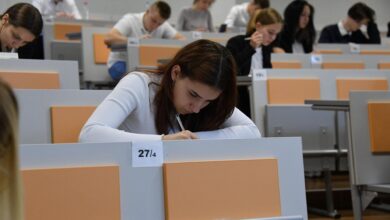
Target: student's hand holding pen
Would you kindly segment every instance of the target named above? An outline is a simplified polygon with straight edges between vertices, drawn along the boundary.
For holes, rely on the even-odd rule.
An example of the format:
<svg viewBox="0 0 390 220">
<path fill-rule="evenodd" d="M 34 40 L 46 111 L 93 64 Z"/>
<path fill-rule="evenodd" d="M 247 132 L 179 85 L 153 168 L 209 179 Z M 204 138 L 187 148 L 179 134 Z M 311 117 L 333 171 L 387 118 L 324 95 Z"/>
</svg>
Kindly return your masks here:
<svg viewBox="0 0 390 220">
<path fill-rule="evenodd" d="M 263 38 L 262 34 L 257 31 L 256 31 L 251 35 L 250 40 L 250 45 L 255 49 L 259 47 L 261 47 L 261 46 L 263 42 Z"/>
<path fill-rule="evenodd" d="M 162 140 L 173 140 L 190 139 L 198 139 L 198 138 L 195 134 L 188 130 L 185 130 L 185 129 L 181 120 L 179 114 L 176 114 L 175 118 L 181 130 L 182 131 L 174 134 L 164 135 L 162 136 Z"/>
<path fill-rule="evenodd" d="M 185 131 L 177 132 L 179 133 L 170 134 L 162 136 L 162 140 L 177 140 L 194 139 L 198 139 L 198 138 L 195 133 L 192 132 L 187 130 L 183 130 Z"/>
</svg>

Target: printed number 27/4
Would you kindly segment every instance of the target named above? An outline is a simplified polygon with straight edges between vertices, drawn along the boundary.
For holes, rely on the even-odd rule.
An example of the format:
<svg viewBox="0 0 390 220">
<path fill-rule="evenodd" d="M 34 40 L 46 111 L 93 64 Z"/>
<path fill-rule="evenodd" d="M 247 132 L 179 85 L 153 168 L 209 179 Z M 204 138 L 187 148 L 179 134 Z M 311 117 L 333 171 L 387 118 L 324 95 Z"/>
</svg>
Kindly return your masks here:
<svg viewBox="0 0 390 220">
<path fill-rule="evenodd" d="M 158 156 L 155 154 L 157 153 L 149 149 L 141 149 L 139 150 L 138 151 L 138 157 L 142 158 L 147 157 L 154 157 Z"/>
</svg>

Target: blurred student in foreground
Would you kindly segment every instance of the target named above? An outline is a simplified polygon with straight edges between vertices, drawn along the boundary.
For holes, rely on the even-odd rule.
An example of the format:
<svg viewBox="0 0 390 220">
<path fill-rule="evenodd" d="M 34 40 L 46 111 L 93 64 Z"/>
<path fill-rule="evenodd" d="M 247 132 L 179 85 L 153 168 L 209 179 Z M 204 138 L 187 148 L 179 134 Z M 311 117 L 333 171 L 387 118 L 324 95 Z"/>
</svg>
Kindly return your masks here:
<svg viewBox="0 0 390 220">
<path fill-rule="evenodd" d="M 18 112 L 17 101 L 10 87 L 5 82 L 0 79 L 0 219 L 5 220 L 23 220 L 23 215 L 22 198 L 20 176 L 19 172 L 18 159 Z"/>
</svg>

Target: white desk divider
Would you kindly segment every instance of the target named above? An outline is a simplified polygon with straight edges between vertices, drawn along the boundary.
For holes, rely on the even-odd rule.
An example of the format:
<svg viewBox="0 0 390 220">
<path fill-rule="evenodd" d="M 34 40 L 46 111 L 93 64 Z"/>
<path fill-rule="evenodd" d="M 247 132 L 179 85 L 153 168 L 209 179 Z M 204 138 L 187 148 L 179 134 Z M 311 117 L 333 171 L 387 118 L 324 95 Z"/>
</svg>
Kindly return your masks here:
<svg viewBox="0 0 390 220">
<path fill-rule="evenodd" d="M 317 69 L 321 69 L 323 63 L 330 62 L 359 62 L 364 63 L 366 69 L 378 69 L 378 64 L 381 62 L 390 62 L 390 56 L 378 55 L 370 55 L 348 54 L 337 55 L 333 54 L 321 54 L 322 59 L 322 63 L 318 62 L 312 62 L 312 54 L 286 54 L 272 53 L 271 58 L 272 62 L 280 62 L 297 61 L 301 63 L 303 69 L 308 69 L 312 68 Z"/>
<path fill-rule="evenodd" d="M 20 144 L 28 144 L 51 143 L 51 130 L 50 107 L 55 106 L 98 106 L 111 91 L 105 90 L 15 90 L 19 105 L 20 111 Z"/>
<path fill-rule="evenodd" d="M 99 83 L 112 82 L 112 80 L 108 72 L 108 68 L 106 64 L 95 64 L 94 55 L 93 38 L 93 34 L 105 34 L 109 32 L 110 28 L 108 27 L 94 27 L 82 26 L 82 50 L 84 81 L 85 82 Z"/>
<path fill-rule="evenodd" d="M 136 168 L 132 166 L 131 143 L 96 143 L 94 144 L 58 144 L 22 145 L 20 154 L 21 170 L 28 169 L 74 167 L 97 166 L 111 164 L 118 165 L 120 169 L 120 193 L 121 219 L 126 220 L 134 219 L 153 220 L 165 220 L 164 209 L 163 175 L 161 167 Z M 289 138 L 267 138 L 247 140 L 217 140 L 177 141 L 163 142 L 164 154 L 164 162 L 202 161 L 219 160 L 229 160 L 252 159 L 268 157 L 273 157 L 278 160 L 279 184 L 282 216 L 302 216 L 302 219 L 307 219 L 307 215 L 302 157 L 301 139 L 294 137 Z"/>
<path fill-rule="evenodd" d="M 362 219 L 362 213 L 375 197 L 372 193 L 380 192 L 390 194 L 390 173 L 388 168 L 390 167 L 390 154 L 373 154 L 370 149 L 370 136 L 368 114 L 368 102 L 390 100 L 390 91 L 376 92 L 364 92 L 350 92 L 350 110 L 348 120 L 350 142 L 349 153 L 350 176 L 352 200 L 354 216 L 354 219 Z"/>
<path fill-rule="evenodd" d="M 30 72 L 28 71 L 35 72 L 55 72 L 59 74 L 60 88 L 63 89 L 80 89 L 80 83 L 78 70 L 78 66 L 77 62 L 73 61 L 64 61 L 44 60 L 22 59 L 14 60 L 16 59 L 9 59 L 5 60 L 0 58 L 0 65 L 2 71 L 13 71 Z"/>
</svg>

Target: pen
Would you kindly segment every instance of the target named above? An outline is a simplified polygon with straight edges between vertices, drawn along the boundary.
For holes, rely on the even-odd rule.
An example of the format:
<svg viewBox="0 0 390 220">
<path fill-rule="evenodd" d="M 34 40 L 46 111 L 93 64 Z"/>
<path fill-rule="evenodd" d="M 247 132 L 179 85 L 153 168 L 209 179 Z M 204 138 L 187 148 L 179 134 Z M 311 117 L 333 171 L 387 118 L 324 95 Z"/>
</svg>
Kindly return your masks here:
<svg viewBox="0 0 390 220">
<path fill-rule="evenodd" d="M 185 129 L 180 118 L 179 114 L 176 114 L 176 119 L 180 127 L 181 131 L 185 131 Z"/>
<path fill-rule="evenodd" d="M 245 40 L 251 40 L 251 37 L 247 37 L 245 38 L 243 39 Z"/>
</svg>

